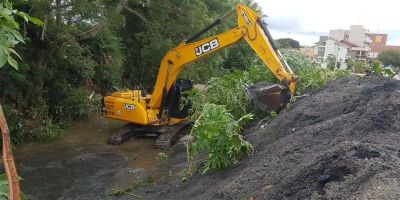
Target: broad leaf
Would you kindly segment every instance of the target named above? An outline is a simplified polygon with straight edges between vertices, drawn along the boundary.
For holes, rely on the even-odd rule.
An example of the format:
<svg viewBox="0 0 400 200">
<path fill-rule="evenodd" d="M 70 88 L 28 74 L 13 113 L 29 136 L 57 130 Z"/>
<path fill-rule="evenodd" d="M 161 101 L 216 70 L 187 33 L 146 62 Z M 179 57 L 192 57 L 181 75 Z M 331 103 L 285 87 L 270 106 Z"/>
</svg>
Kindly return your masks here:
<svg viewBox="0 0 400 200">
<path fill-rule="evenodd" d="M 17 70 L 18 70 L 18 65 L 17 61 L 13 58 L 11 58 L 13 57 L 9 55 L 8 58 L 8 63 L 12 66 Z"/>
<path fill-rule="evenodd" d="M 35 24 L 39 26 L 43 26 L 44 24 L 44 22 L 39 19 L 34 17 L 28 16 L 29 20 L 30 21 Z"/>
<path fill-rule="evenodd" d="M 15 30 L 11 30 L 11 32 L 17 40 L 23 43 L 25 43 L 23 38 L 21 34 L 17 31 Z"/>
<path fill-rule="evenodd" d="M 6 55 L 4 47 L 0 45 L 0 68 L 4 66 L 6 64 L 7 60 L 7 53 Z"/>
</svg>

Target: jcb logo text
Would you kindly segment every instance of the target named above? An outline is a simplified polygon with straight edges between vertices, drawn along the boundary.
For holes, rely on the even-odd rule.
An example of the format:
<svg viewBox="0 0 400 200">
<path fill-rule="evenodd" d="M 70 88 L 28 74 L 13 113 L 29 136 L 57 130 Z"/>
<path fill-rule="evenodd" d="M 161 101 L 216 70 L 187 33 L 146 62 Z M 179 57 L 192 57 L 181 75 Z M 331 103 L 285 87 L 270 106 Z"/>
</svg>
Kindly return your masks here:
<svg viewBox="0 0 400 200">
<path fill-rule="evenodd" d="M 218 39 L 215 39 L 203 44 L 195 48 L 195 52 L 196 56 L 200 56 L 206 53 L 219 47 L 219 43 Z"/>
</svg>

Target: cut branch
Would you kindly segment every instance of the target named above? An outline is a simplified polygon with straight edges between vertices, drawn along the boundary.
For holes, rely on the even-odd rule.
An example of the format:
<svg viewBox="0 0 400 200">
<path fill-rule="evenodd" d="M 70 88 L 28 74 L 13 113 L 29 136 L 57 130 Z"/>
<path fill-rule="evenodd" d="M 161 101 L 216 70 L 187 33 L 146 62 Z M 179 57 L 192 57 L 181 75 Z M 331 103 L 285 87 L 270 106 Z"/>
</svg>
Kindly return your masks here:
<svg viewBox="0 0 400 200">
<path fill-rule="evenodd" d="M 128 5 L 124 4 L 123 5 L 125 9 L 126 9 L 133 14 L 139 18 L 139 19 L 147 24 L 150 24 L 150 22 L 142 15 L 138 12 L 129 7 Z"/>
<path fill-rule="evenodd" d="M 96 37 L 99 32 L 104 28 L 107 21 L 105 18 L 100 21 L 91 29 L 87 31 L 83 32 L 78 35 L 78 40 L 81 41 L 92 38 Z"/>
</svg>

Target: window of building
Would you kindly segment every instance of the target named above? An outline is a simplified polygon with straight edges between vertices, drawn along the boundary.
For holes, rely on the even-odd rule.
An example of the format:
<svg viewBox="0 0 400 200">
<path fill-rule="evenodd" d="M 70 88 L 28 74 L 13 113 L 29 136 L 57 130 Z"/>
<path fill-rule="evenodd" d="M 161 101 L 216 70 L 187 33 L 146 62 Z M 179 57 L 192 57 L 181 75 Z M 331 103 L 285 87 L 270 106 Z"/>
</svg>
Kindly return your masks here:
<svg viewBox="0 0 400 200">
<path fill-rule="evenodd" d="M 375 36 L 375 42 L 377 43 L 381 43 L 382 39 L 382 36 Z"/>
</svg>

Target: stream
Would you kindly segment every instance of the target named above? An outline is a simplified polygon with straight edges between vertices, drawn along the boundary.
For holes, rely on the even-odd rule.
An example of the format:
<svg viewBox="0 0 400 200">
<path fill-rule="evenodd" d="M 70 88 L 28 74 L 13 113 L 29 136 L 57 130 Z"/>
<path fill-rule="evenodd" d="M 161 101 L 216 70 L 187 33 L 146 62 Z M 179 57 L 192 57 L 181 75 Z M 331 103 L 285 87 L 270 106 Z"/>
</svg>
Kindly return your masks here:
<svg viewBox="0 0 400 200">
<path fill-rule="evenodd" d="M 131 185 L 135 179 L 141 176 L 147 171 L 154 169 L 161 162 L 156 159 L 158 153 L 163 151 L 154 148 L 155 140 L 150 138 L 131 139 L 118 146 L 106 145 L 106 138 L 112 131 L 122 127 L 124 123 L 107 119 L 97 114 L 93 114 L 88 121 L 74 123 L 67 129 L 63 137 L 53 142 L 44 144 L 29 143 L 18 146 L 14 153 L 17 165 L 18 174 L 22 177 L 21 184 L 21 190 L 32 200 L 65 200 L 114 199 L 109 193 L 113 188 L 125 188 Z"/>
</svg>

